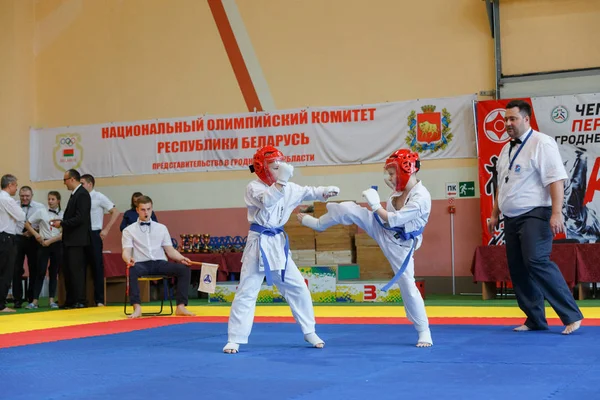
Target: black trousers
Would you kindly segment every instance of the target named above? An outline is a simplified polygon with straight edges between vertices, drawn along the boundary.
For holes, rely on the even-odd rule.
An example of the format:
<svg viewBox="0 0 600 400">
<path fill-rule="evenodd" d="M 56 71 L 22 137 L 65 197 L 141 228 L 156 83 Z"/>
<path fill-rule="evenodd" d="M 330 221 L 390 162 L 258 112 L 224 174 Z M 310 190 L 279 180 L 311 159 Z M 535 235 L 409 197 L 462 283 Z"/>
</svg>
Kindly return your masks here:
<svg viewBox="0 0 600 400">
<path fill-rule="evenodd" d="M 0 310 L 6 309 L 6 298 L 11 285 L 13 276 L 16 252 L 14 244 L 15 239 L 14 235 L 4 233 L 0 233 Z"/>
<path fill-rule="evenodd" d="M 63 246 L 63 257 L 64 275 L 66 291 L 66 296 L 65 305 L 72 306 L 78 303 L 83 304 L 87 304 L 86 295 L 86 287 L 85 274 L 87 265 L 86 260 L 86 246 Z"/>
<path fill-rule="evenodd" d="M 525 325 L 533 330 L 549 329 L 545 315 L 544 300 L 547 300 L 565 325 L 581 320 L 583 317 L 565 280 L 556 264 L 549 260 L 552 248 L 553 236 L 550 226 L 551 207 L 539 207 L 517 217 L 505 217 L 505 231 L 506 251 L 510 275 L 518 304 L 527 317 Z"/>
<path fill-rule="evenodd" d="M 102 253 L 103 251 L 103 242 L 100 236 L 100 230 L 91 232 L 91 245 L 86 250 L 86 256 L 91 267 L 93 283 L 94 283 L 94 300 L 96 304 L 101 303 L 105 304 L 104 293 L 104 269 Z"/>
<path fill-rule="evenodd" d="M 183 304 L 187 306 L 188 300 L 188 290 L 191 278 L 191 272 L 190 268 L 182 264 L 177 264 L 162 260 L 139 262 L 130 268 L 130 304 L 141 304 L 138 277 L 153 275 L 165 275 L 177 278 L 177 288 L 176 299 L 177 305 Z"/>
<path fill-rule="evenodd" d="M 33 299 L 39 299 L 46 273 L 48 270 L 49 280 L 49 297 L 55 298 L 56 294 L 58 274 L 60 266 L 63 262 L 63 249 L 61 241 L 52 243 L 49 247 L 40 246 L 38 250 L 38 259 L 37 276 L 33 290 Z M 48 261 L 51 264 L 48 266 Z"/>
<path fill-rule="evenodd" d="M 13 295 L 15 303 L 15 307 L 19 307 L 23 300 L 22 277 L 24 270 L 24 265 L 25 257 L 27 257 L 29 272 L 28 287 L 26 295 L 28 301 L 32 303 L 33 297 L 33 291 L 36 284 L 36 280 L 38 275 L 37 271 L 38 261 L 37 253 L 40 246 L 36 239 L 33 237 L 26 237 L 22 235 L 16 235 L 15 245 L 16 252 L 13 275 Z"/>
</svg>

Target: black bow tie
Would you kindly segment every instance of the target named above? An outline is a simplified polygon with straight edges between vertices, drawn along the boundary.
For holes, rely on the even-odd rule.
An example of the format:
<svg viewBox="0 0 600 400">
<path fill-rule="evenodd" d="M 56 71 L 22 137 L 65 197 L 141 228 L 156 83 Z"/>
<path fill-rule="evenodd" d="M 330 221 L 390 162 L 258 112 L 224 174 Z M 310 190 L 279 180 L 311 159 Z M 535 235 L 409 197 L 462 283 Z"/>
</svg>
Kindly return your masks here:
<svg viewBox="0 0 600 400">
<path fill-rule="evenodd" d="M 510 144 L 511 148 L 512 148 L 518 144 L 520 144 L 523 142 L 520 139 L 516 138 L 517 139 L 512 139 L 510 142 Z"/>
<path fill-rule="evenodd" d="M 140 222 L 140 225 L 143 226 L 149 226 L 152 224 L 149 222 Z"/>
<path fill-rule="evenodd" d="M 26 207 L 28 208 L 31 206 L 29 205 L 21 205 L 22 208 Z"/>
<path fill-rule="evenodd" d="M 50 209 L 48 211 L 57 215 L 59 214 L 58 211 Z"/>
</svg>

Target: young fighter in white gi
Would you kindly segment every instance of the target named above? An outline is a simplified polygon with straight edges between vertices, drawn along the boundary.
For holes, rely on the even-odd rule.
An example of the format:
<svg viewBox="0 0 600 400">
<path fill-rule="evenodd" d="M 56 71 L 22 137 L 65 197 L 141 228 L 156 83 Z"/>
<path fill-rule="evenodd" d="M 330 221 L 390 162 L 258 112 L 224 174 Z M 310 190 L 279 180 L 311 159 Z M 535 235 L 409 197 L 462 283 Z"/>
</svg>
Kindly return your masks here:
<svg viewBox="0 0 600 400">
<path fill-rule="evenodd" d="M 222 351 L 232 354 L 239 352 L 239 344 L 247 344 L 253 323 L 256 301 L 262 283 L 265 277 L 268 285 L 275 284 L 289 304 L 295 319 L 300 325 L 306 341 L 316 348 L 323 348 L 325 343 L 315 334 L 315 317 L 310 293 L 299 270 L 290 255 L 288 238 L 282 228 L 296 207 L 303 201 L 308 200 L 326 201 L 330 197 L 339 194 L 339 188 L 333 186 L 325 187 L 300 186 L 288 181 L 293 174 L 293 166 L 284 162 L 285 158 L 279 150 L 272 146 L 266 146 L 256 152 L 253 159 L 253 164 L 250 168 L 259 178 L 249 183 L 246 190 L 245 199 L 248 210 L 248 220 L 251 225 L 243 255 L 240 280 L 230 312 L 228 327 L 228 342 Z"/>
<path fill-rule="evenodd" d="M 418 333 L 417 347 L 430 347 L 433 343 L 423 300 L 415 283 L 413 252 L 421 246 L 423 238 L 422 233 L 430 215 L 431 205 L 431 194 L 415 176 L 420 167 L 418 154 L 405 149 L 395 151 L 386 161 L 385 166 L 384 180 L 394 191 L 388 199 L 386 208 L 382 208 L 380 198 L 375 189 L 364 190 L 363 195 L 373 212 L 352 202 L 332 203 L 327 204 L 328 213 L 317 219 L 309 215 L 298 213 L 298 219 L 302 224 L 318 231 L 322 231 L 337 224 L 351 225 L 356 224 L 377 242 L 394 270 L 396 276 L 382 289 L 387 291 L 391 285 L 397 282 L 400 288 L 407 317 L 414 325 Z"/>
</svg>

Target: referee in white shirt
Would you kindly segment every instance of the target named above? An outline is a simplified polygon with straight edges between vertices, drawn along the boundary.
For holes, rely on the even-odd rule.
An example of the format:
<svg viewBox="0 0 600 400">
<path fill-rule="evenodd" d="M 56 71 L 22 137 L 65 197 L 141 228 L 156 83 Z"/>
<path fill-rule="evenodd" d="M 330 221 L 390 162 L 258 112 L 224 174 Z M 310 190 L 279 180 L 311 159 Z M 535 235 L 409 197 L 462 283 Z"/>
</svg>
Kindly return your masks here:
<svg viewBox="0 0 600 400">
<path fill-rule="evenodd" d="M 171 237 L 166 226 L 151 220 L 152 210 L 152 200 L 146 196 L 141 196 L 138 201 L 136 209 L 139 217 L 138 221 L 124 229 L 122 235 L 122 257 L 130 269 L 130 301 L 134 308 L 134 312 L 128 317 L 133 318 L 140 317 L 142 313 L 138 281 L 138 277 L 150 275 L 165 275 L 177 277 L 177 288 L 176 299 L 177 305 L 176 314 L 190 316 L 195 315 L 185 308 L 188 301 L 188 290 L 191 278 L 191 272 L 188 266 L 192 261 L 180 254 L 172 245 Z M 177 263 L 167 261 L 167 256 L 172 260 Z"/>
<path fill-rule="evenodd" d="M 80 182 L 85 189 L 90 193 L 91 203 L 91 209 L 90 213 L 92 230 L 91 235 L 91 244 L 87 256 L 92 267 L 94 287 L 94 300 L 97 306 L 104 306 L 104 276 L 103 253 L 103 241 L 116 221 L 119 215 L 119 211 L 108 197 L 94 189 L 95 185 L 95 178 L 89 174 L 85 174 L 81 176 Z M 110 218 L 106 226 L 103 229 L 103 218 L 106 213 L 110 214 Z"/>
<path fill-rule="evenodd" d="M 0 177 L 0 278 L 0 312 L 16 312 L 13 309 L 6 307 L 6 298 L 12 282 L 16 252 L 15 249 L 17 222 L 24 222 L 26 217 L 24 212 L 16 201 L 12 198 L 16 193 L 18 185 L 16 177 L 12 175 L 8 174 Z"/>
<path fill-rule="evenodd" d="M 555 140 L 545 134 L 535 131 L 530 127 L 531 109 L 529 103 L 519 100 L 515 100 L 507 103 L 505 116 L 507 131 L 512 140 L 503 147 L 498 159 L 498 194 L 487 228 L 493 233 L 498 224 L 499 214 L 504 214 L 504 232 L 509 270 L 515 293 L 519 306 L 527 318 L 524 324 L 513 330 L 518 331 L 543 330 L 548 329 L 544 305 L 544 299 L 548 301 L 566 327 L 562 333 L 570 334 L 579 328 L 583 317 L 566 282 L 556 264 L 550 261 L 550 257 L 554 235 L 564 231 L 562 210 L 564 194 L 564 181 L 568 178 Z"/>
</svg>

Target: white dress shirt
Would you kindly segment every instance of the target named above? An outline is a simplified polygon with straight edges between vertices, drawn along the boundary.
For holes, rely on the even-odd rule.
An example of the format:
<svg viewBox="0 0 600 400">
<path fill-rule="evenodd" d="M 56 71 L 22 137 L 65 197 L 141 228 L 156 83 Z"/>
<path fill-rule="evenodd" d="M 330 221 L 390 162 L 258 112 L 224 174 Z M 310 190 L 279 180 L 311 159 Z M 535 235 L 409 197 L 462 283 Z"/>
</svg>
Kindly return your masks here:
<svg viewBox="0 0 600 400">
<path fill-rule="evenodd" d="M 28 220 L 29 216 L 33 215 L 37 210 L 46 208 L 47 207 L 43 204 L 32 200 L 28 206 L 21 206 L 18 200 L 19 207 L 20 205 L 22 209 L 25 213 L 26 219 L 17 223 L 17 234 L 22 235 L 23 233 L 25 220 L 27 220 Z M 38 223 L 32 225 L 32 227 L 37 230 L 39 229 Z"/>
<path fill-rule="evenodd" d="M 528 212 L 537 207 L 547 207 L 552 205 L 549 187 L 551 183 L 562 180 L 566 180 L 568 177 L 561 158 L 556 141 L 548 135 L 532 130 L 529 139 L 524 143 L 515 145 L 510 154 L 511 160 L 514 159 L 511 170 L 509 170 L 510 162 L 509 158 L 510 142 L 506 143 L 499 156 L 498 163 L 498 203 L 500 212 L 509 217 L 515 217 Z M 525 132 L 519 139 L 526 141 L 528 132 Z M 522 146 L 522 148 L 515 159 L 515 155 Z"/>
<path fill-rule="evenodd" d="M 101 193 L 94 190 L 90 191 L 91 203 L 91 226 L 93 231 L 102 230 L 103 226 L 103 222 L 104 214 L 109 212 L 113 208 L 115 207 L 114 203 L 110 201 L 108 197 Z"/>
<path fill-rule="evenodd" d="M 135 223 L 130 225 L 122 231 L 122 248 L 133 248 L 133 259 L 136 263 L 153 260 L 168 260 L 162 246 L 172 246 L 171 236 L 166 226 L 157 222 L 151 221 L 149 226 L 142 226 L 140 219 Z"/>
<path fill-rule="evenodd" d="M 17 230 L 17 222 L 22 222 L 24 225 L 25 217 L 25 212 L 21 208 L 15 199 L 10 196 L 5 190 L 0 190 L 0 232 L 10 234 L 16 234 Z"/>
<path fill-rule="evenodd" d="M 58 209 L 52 211 L 47 208 L 40 208 L 35 210 L 32 215 L 28 216 L 28 220 L 33 227 L 35 224 L 39 226 L 39 233 L 44 240 L 50 239 L 60 235 L 62 229 L 51 227 L 49 221 L 53 219 L 58 219 L 62 220 L 64 215 L 64 211 L 62 210 L 58 211 Z"/>
</svg>

